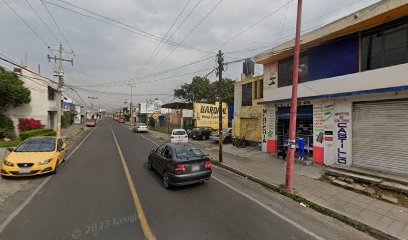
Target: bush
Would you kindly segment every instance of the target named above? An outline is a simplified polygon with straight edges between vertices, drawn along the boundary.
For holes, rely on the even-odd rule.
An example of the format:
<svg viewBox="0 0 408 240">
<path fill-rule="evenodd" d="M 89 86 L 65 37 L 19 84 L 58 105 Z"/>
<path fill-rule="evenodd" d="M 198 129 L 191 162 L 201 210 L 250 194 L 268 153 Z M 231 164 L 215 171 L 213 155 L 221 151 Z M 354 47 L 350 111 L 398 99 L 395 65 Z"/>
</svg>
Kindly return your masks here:
<svg viewBox="0 0 408 240">
<path fill-rule="evenodd" d="M 3 115 L 0 115 L 0 139 L 7 138 L 5 137 L 10 137 L 10 136 L 14 131 L 14 124 L 12 120 L 7 116 Z"/>
<path fill-rule="evenodd" d="M 21 140 L 24 140 L 31 137 L 42 136 L 55 136 L 56 132 L 51 129 L 34 129 L 36 130 L 31 130 L 25 131 L 20 133 L 20 136 Z"/>
<path fill-rule="evenodd" d="M 44 125 L 42 125 L 40 120 L 36 120 L 32 118 L 28 119 L 29 118 L 20 118 L 19 121 L 18 128 L 20 132 L 22 132 L 35 129 L 42 129 L 46 126 Z"/>
</svg>

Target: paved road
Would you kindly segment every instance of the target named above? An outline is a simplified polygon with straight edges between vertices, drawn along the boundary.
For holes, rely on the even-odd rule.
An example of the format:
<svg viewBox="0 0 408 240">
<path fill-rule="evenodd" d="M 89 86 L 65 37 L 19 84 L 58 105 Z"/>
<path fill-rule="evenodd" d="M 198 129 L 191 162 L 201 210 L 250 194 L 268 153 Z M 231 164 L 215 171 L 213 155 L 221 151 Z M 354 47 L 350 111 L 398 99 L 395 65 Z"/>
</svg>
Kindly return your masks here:
<svg viewBox="0 0 408 240">
<path fill-rule="evenodd" d="M 0 239 L 122 239 L 144 239 L 150 232 L 158 239 L 369 239 L 368 236 L 337 221 L 300 206 L 284 197 L 269 191 L 258 185 L 238 176 L 220 169 L 214 169 L 214 178 L 204 184 L 167 190 L 162 187 L 160 177 L 154 172 L 148 171 L 145 166 L 147 155 L 156 145 L 149 135 L 131 133 L 127 126 L 106 119 L 95 129 L 78 149 L 59 170 L 58 174 L 53 176 L 4 229 L 0 234 Z M 115 134 L 126 168 L 122 162 L 113 133 Z M 136 208 L 139 202 L 141 209 Z"/>
</svg>

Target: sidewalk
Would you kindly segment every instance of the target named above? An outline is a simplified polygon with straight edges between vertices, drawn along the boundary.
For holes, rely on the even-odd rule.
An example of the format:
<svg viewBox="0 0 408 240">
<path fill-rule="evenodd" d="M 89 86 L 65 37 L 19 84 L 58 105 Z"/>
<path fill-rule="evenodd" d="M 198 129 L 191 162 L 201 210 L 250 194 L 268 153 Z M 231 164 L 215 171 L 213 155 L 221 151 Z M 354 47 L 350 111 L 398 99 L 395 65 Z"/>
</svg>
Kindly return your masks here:
<svg viewBox="0 0 408 240">
<path fill-rule="evenodd" d="M 371 233 L 386 239 L 408 239 L 408 209 L 388 203 L 323 182 L 318 180 L 322 173 L 322 168 L 318 166 L 304 166 L 295 164 L 293 185 L 296 193 L 309 201 L 328 209 L 342 216 L 346 217 L 364 225 Z M 285 177 L 286 167 L 285 162 L 277 158 L 273 155 L 261 152 L 254 148 L 239 149 L 230 145 L 224 145 L 224 152 L 223 165 L 230 169 L 273 188 L 277 188 L 285 182 Z M 218 160 L 218 146 L 208 141 L 190 141 L 199 146 L 215 160 Z M 168 135 L 154 131 L 148 131 L 157 138 L 168 139 Z"/>
<path fill-rule="evenodd" d="M 62 128 L 61 131 L 61 137 L 64 138 L 65 138 L 72 135 L 76 133 L 82 128 L 86 128 L 84 124 L 73 124 L 71 125 L 67 128 Z"/>
</svg>

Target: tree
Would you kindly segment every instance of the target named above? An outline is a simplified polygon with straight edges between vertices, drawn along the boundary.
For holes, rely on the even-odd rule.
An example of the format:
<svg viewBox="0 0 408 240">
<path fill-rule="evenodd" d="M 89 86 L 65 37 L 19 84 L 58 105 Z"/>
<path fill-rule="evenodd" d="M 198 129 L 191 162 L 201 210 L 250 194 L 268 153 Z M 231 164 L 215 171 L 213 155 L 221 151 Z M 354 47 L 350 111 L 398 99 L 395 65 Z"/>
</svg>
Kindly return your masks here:
<svg viewBox="0 0 408 240">
<path fill-rule="evenodd" d="M 210 83 L 209 79 L 198 76 L 195 76 L 192 80 L 192 82 L 183 84 L 179 89 L 174 89 L 174 96 L 188 102 L 192 102 L 193 98 L 193 93 L 195 102 L 208 103 L 213 103 L 218 100 L 218 81 Z M 222 82 L 224 90 L 223 100 L 229 103 L 233 103 L 234 93 L 234 85 L 235 81 L 228 79 L 223 79 Z"/>
<path fill-rule="evenodd" d="M 0 67 L 0 115 L 4 114 L 8 108 L 13 107 L 17 107 L 23 104 L 28 104 L 31 100 L 31 96 L 30 98 L 31 93 L 29 89 L 24 86 L 24 82 L 18 78 L 16 74 L 8 71 Z"/>
</svg>

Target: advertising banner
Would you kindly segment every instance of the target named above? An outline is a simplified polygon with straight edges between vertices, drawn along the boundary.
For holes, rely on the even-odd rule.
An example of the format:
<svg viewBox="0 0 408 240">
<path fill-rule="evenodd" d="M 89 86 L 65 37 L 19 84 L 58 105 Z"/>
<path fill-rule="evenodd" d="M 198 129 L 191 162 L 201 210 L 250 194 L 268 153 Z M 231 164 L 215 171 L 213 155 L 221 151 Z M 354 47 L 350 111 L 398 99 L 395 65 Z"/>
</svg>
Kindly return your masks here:
<svg viewBox="0 0 408 240">
<path fill-rule="evenodd" d="M 218 129 L 219 127 L 219 103 L 213 104 L 194 103 L 194 111 L 195 127 L 210 127 L 214 129 Z M 228 106 L 226 103 L 222 103 L 222 124 L 223 128 L 227 128 L 228 126 Z"/>
</svg>

